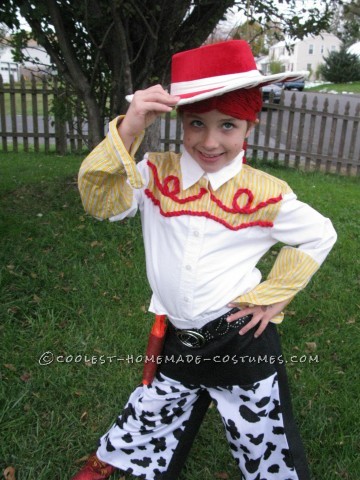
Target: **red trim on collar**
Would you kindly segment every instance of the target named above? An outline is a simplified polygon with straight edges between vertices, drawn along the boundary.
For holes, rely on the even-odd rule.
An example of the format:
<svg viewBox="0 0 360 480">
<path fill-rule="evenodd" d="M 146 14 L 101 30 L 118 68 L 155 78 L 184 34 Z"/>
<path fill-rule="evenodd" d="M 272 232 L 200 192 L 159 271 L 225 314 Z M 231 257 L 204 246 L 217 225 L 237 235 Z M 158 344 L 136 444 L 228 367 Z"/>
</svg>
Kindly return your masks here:
<svg viewBox="0 0 360 480">
<path fill-rule="evenodd" d="M 282 195 L 270 198 L 252 207 L 254 196 L 251 190 L 244 188 L 240 188 L 235 192 L 232 203 L 232 208 L 226 205 L 210 191 L 210 199 L 220 207 L 225 212 L 233 214 L 251 214 L 271 204 L 277 203 L 282 200 Z M 148 159 L 147 163 L 153 174 L 155 184 L 160 193 L 166 197 L 171 198 L 176 204 L 184 204 L 201 199 L 208 191 L 205 187 L 201 187 L 198 194 L 179 199 L 178 195 L 180 192 L 180 181 L 178 177 L 174 175 L 166 176 L 162 182 L 160 181 L 156 165 Z M 184 210 L 169 212 L 165 212 L 161 207 L 161 203 L 149 189 L 145 189 L 145 193 L 155 205 L 159 207 L 161 214 L 166 217 L 181 216 L 181 215 L 204 216 L 220 223 L 232 230 L 237 230 L 253 226 L 272 227 L 274 222 L 260 220 L 248 222 L 233 226 L 225 220 L 219 217 L 212 215 L 206 211 L 198 211 Z M 248 198 L 246 205 L 242 208 L 237 204 L 239 197 L 245 193 Z"/>
</svg>

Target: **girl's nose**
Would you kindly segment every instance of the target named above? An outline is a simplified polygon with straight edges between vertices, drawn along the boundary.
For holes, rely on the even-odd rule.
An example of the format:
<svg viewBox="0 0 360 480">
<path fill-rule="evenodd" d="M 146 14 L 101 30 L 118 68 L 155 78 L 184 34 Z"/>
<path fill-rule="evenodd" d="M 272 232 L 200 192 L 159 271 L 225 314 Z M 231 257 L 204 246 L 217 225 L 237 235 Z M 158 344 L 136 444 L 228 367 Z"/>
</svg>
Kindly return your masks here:
<svg viewBox="0 0 360 480">
<path fill-rule="evenodd" d="M 203 147 L 208 150 L 214 150 L 218 148 L 219 144 L 218 140 L 217 140 L 216 136 L 213 132 L 209 131 L 204 134 L 204 135 L 202 143 Z"/>
</svg>

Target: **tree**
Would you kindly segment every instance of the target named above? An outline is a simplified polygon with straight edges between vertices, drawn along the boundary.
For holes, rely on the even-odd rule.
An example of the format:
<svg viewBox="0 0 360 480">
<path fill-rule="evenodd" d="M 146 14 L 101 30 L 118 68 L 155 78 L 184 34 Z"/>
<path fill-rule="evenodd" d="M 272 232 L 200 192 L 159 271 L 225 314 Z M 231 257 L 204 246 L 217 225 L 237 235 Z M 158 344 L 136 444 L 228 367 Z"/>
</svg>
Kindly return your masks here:
<svg viewBox="0 0 360 480">
<path fill-rule="evenodd" d="M 356 42 L 360 40 L 360 0 L 353 0 L 348 4 L 344 4 L 344 25 L 343 34 L 341 38 L 343 41 L 345 46 L 349 46 Z"/>
<path fill-rule="evenodd" d="M 336 83 L 343 83 L 360 80 L 360 61 L 357 55 L 351 54 L 346 51 L 345 46 L 339 51 L 334 51 L 329 54 L 328 57 L 324 58 L 324 63 L 320 67 L 320 72 L 325 80 Z"/>
<path fill-rule="evenodd" d="M 272 59 L 269 64 L 270 72 L 272 74 L 277 74 L 282 72 L 285 70 L 284 66 L 282 62 L 274 59 Z"/>
<path fill-rule="evenodd" d="M 165 85 L 169 83 L 169 68 L 171 55 L 180 50 L 193 48 L 202 44 L 231 6 L 246 12 L 249 2 L 234 0 L 23 0 L 8 0 L 0 4 L 1 21 L 14 31 L 13 44 L 19 53 L 29 37 L 34 38 L 48 53 L 58 73 L 75 91 L 85 104 L 89 128 L 89 147 L 93 147 L 103 138 L 105 118 L 112 117 L 127 110 L 124 95 L 158 82 Z M 306 20 L 294 12 L 296 0 L 286 0 L 289 10 L 283 14 L 273 0 L 255 0 L 251 5 L 250 17 L 264 23 L 274 21 L 288 34 L 302 37 L 311 31 L 317 33 L 327 27 L 331 12 L 330 7 L 334 0 L 324 0 L 322 13 L 315 8 L 311 9 Z M 31 33 L 20 28 L 19 12 L 29 25 Z"/>
<path fill-rule="evenodd" d="M 330 26 L 330 31 L 339 37 L 342 41 L 345 47 L 348 47 L 354 43 L 358 42 L 360 39 L 360 0 L 352 0 L 347 3 L 342 3 L 334 10 L 334 14 Z"/>
<path fill-rule="evenodd" d="M 6 45 L 7 47 L 7 37 L 8 31 L 7 27 L 3 24 L 0 23 L 0 51 L 5 48 Z"/>
<path fill-rule="evenodd" d="M 242 39 L 247 41 L 251 45 L 252 51 L 255 57 L 259 56 L 267 53 L 265 43 L 265 37 L 264 30 L 258 22 L 247 20 L 246 22 L 234 28 L 230 33 L 230 37 L 233 39 Z"/>
</svg>

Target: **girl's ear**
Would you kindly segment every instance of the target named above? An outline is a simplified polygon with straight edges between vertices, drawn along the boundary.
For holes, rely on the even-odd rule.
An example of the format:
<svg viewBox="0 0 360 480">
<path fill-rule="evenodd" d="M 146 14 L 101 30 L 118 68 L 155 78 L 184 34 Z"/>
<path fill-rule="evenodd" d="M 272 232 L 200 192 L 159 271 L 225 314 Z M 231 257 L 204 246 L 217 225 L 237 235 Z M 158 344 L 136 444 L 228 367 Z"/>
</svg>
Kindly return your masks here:
<svg viewBox="0 0 360 480">
<path fill-rule="evenodd" d="M 253 122 L 248 121 L 247 124 L 247 131 L 245 137 L 245 138 L 249 138 L 248 137 L 252 130 L 255 126 L 255 125 L 259 124 L 259 119 L 257 119 Z"/>
</svg>

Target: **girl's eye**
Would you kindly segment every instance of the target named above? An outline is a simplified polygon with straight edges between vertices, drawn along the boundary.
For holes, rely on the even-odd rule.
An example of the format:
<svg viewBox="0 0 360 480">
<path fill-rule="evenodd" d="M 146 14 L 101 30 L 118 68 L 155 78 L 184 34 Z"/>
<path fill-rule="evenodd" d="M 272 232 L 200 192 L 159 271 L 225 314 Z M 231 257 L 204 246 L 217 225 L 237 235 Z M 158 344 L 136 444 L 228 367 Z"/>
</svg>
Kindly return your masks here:
<svg viewBox="0 0 360 480">
<path fill-rule="evenodd" d="M 194 120 L 192 121 L 191 122 L 191 126 L 197 127 L 201 127 L 203 126 L 203 122 L 202 122 L 199 120 Z"/>
<path fill-rule="evenodd" d="M 229 130 L 235 127 L 233 123 L 229 122 L 225 122 L 223 125 L 223 127 L 225 130 Z"/>
</svg>

